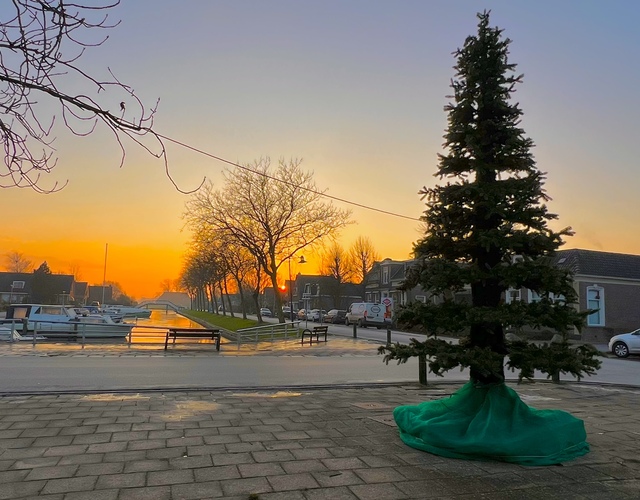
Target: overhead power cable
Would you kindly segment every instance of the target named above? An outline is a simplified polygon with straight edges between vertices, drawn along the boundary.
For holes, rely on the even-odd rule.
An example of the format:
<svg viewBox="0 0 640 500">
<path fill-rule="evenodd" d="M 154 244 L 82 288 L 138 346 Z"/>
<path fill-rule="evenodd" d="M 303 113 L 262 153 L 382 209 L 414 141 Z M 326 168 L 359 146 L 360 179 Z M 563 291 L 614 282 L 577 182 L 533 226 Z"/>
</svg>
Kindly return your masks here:
<svg viewBox="0 0 640 500">
<path fill-rule="evenodd" d="M 167 141 L 203 155 L 235 167 L 247 171 L 263 176 L 269 179 L 295 187 L 324 197 L 336 201 L 361 208 L 396 217 L 414 221 L 420 221 L 419 218 L 404 215 L 362 204 L 334 196 L 325 193 L 301 186 L 286 180 L 277 178 L 265 173 L 254 170 L 248 167 L 212 154 L 180 141 L 161 134 L 155 134 L 159 137 Z"/>
</svg>

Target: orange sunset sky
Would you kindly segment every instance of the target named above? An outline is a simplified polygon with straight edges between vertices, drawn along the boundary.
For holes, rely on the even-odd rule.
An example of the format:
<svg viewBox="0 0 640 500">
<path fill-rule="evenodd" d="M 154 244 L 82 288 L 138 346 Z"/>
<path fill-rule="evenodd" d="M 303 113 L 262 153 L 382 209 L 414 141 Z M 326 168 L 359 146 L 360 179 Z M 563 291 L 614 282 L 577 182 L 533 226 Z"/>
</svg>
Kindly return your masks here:
<svg viewBox="0 0 640 500">
<path fill-rule="evenodd" d="M 101 47 L 90 47 L 79 63 L 88 72 L 106 80 L 108 67 L 149 105 L 161 98 L 154 128 L 160 133 L 229 160 L 247 163 L 263 156 L 303 159 L 303 167 L 313 171 L 318 187 L 337 197 L 417 218 L 424 207 L 416 193 L 423 185 L 432 186 L 446 122 L 444 111 L 455 61 L 451 54 L 477 26 L 476 10 L 492 9 L 491 20 L 512 39 L 511 60 L 525 76 L 515 95 L 524 112 L 522 126 L 537 145 L 533 152 L 541 170 L 548 173 L 546 188 L 553 199 L 549 208 L 561 217 L 555 228 L 570 226 L 577 232 L 565 247 L 640 254 L 640 240 L 635 205 L 640 177 L 637 156 L 640 70 L 636 64 L 640 33 L 636 26 L 640 4 L 633 2 L 585 2 L 578 0 L 525 2 L 452 0 L 447 2 L 354 0 L 350 1 L 300 2 L 288 0 L 208 1 L 135 0 L 123 2 L 110 13 L 120 23 Z M 55 273 L 79 269 L 79 278 L 92 284 L 102 283 L 105 243 L 109 244 L 107 280 L 118 282 L 126 293 L 138 299 L 158 295 L 161 281 L 178 277 L 190 237 L 181 218 L 188 195 L 178 192 L 166 177 L 163 163 L 128 142 L 125 166 L 119 169 L 120 153 L 113 137 L 102 128 L 87 138 L 74 137 L 59 128 L 55 145 L 59 165 L 39 183 L 45 188 L 69 180 L 62 191 L 45 195 L 25 189 L 0 189 L 1 234 L 0 253 L 21 252 L 37 267 L 45 259 Z M 343 231 L 339 240 L 346 248 L 361 234 L 369 237 L 383 258 L 406 259 L 419 235 L 419 223 L 353 207 L 353 224 Z M 205 176 L 220 186 L 224 164 L 172 144 L 167 144 L 170 172 L 182 190 L 195 189 Z M 314 274 L 318 267 L 312 262 L 295 271 Z M 107 92 L 104 103 L 114 107 Z"/>
</svg>

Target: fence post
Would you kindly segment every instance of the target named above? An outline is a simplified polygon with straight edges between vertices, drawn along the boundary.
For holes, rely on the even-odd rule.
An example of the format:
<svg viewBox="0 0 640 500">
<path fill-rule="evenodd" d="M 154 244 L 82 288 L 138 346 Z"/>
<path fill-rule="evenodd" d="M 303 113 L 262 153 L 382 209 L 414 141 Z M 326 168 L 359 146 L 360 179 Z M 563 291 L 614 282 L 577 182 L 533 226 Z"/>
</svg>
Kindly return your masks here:
<svg viewBox="0 0 640 500">
<path fill-rule="evenodd" d="M 427 367 L 426 354 L 419 354 L 418 356 L 419 366 L 418 365 L 419 371 L 419 383 L 422 385 L 427 385 Z"/>
<path fill-rule="evenodd" d="M 13 343 L 14 341 L 15 322 L 15 319 L 12 319 L 11 325 L 10 338 L 10 342 Z"/>
<path fill-rule="evenodd" d="M 357 327 L 356 323 L 353 323 L 353 338 L 357 338 Z"/>
<path fill-rule="evenodd" d="M 34 322 L 34 329 L 32 335 L 33 335 L 32 342 L 32 346 L 35 347 L 36 343 L 36 338 L 37 334 L 38 324 L 37 322 Z"/>
<path fill-rule="evenodd" d="M 86 347 L 85 346 L 85 337 L 86 323 L 83 322 L 82 325 L 82 348 Z"/>
<path fill-rule="evenodd" d="M 387 345 L 388 347 L 391 346 L 391 330 L 389 326 L 387 328 Z"/>
</svg>

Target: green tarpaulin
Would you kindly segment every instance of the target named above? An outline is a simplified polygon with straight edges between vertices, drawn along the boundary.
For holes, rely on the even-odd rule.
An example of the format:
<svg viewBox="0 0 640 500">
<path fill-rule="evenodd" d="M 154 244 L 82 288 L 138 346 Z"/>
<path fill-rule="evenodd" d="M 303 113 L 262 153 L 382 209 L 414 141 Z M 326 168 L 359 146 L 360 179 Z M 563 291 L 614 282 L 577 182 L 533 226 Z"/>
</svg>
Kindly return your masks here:
<svg viewBox="0 0 640 500">
<path fill-rule="evenodd" d="M 527 465 L 548 465 L 566 462 L 589 452 L 583 421 L 563 411 L 557 410 L 537 410 L 525 404 L 515 391 L 503 384 L 479 386 L 469 382 L 448 398 L 425 402 L 414 406 L 400 406 L 394 409 L 394 418 L 400 430 L 400 437 L 409 446 L 445 457 L 482 460 L 495 460 Z"/>
</svg>

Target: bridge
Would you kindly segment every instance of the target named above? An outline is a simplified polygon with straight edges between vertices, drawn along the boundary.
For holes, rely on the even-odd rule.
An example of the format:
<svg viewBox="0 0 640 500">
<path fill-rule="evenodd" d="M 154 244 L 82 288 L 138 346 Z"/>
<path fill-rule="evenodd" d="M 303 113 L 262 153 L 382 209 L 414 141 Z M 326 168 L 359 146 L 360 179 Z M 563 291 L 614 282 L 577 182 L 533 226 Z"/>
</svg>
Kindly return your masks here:
<svg viewBox="0 0 640 500">
<path fill-rule="evenodd" d="M 159 299 L 145 299 L 138 303 L 137 307 L 141 308 L 154 309 L 164 309 L 168 310 L 170 309 L 178 312 L 186 308 L 177 305 L 169 300 Z"/>
</svg>

